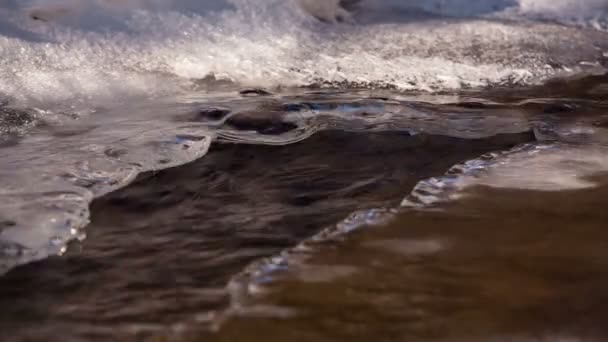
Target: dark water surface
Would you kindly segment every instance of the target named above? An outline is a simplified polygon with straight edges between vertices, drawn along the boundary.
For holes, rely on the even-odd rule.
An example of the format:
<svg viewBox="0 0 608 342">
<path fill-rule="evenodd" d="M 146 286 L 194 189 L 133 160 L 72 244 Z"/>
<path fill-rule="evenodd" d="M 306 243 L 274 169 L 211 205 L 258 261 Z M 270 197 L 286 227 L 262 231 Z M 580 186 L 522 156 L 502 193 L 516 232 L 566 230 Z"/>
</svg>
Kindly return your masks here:
<svg viewBox="0 0 608 342">
<path fill-rule="evenodd" d="M 183 341 L 603 341 L 608 335 L 605 325 L 608 277 L 608 241 L 605 237 L 607 178 L 594 166 L 603 164 L 595 159 L 585 171 L 562 161 L 564 172 L 592 178 L 599 186 L 556 189 L 517 189 L 479 185 L 466 188 L 457 200 L 399 209 L 400 203 L 420 181 L 443 175 L 453 165 L 528 143 L 556 144 L 556 152 L 582 146 L 604 147 L 606 78 L 577 83 L 576 91 L 562 84 L 526 93 L 487 93 L 485 103 L 466 100 L 441 106 L 412 102 L 414 108 L 433 108 L 444 121 L 423 120 L 417 132 L 396 128 L 395 123 L 347 129 L 327 120 L 322 130 L 301 141 L 281 146 L 262 145 L 219 139 L 204 158 L 181 167 L 143 174 L 130 186 L 97 199 L 92 205 L 92 223 L 86 228 L 87 238 L 71 245 L 66 254 L 16 268 L 0 279 L 0 341 L 170 340 Z M 268 278 L 240 284 L 248 288 L 243 299 L 234 289 L 239 274 L 255 261 L 279 255 L 358 211 L 380 207 L 391 218 L 385 223 L 294 251 L 306 255 Z M 278 110 L 288 108 L 274 104 L 265 116 L 234 117 L 225 124 L 232 130 L 245 130 L 278 137 L 296 129 L 299 124 L 283 121 Z M 497 114 L 528 118 L 529 129 L 507 120 L 494 133 L 474 118 L 501 118 Z M 475 111 L 475 116 L 464 121 L 459 111 Z M 222 116 L 226 113 L 208 111 L 201 114 Z M 537 158 L 524 165 L 541 165 Z"/>
</svg>

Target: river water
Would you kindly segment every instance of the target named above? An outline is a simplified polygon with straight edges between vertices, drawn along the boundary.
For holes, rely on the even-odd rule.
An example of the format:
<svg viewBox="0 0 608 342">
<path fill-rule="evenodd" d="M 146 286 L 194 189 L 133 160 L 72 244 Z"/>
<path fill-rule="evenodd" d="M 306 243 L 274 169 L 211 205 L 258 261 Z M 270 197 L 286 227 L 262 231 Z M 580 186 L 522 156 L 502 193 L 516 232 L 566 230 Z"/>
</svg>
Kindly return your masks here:
<svg viewBox="0 0 608 342">
<path fill-rule="evenodd" d="M 368 0 L 347 7 L 338 23 L 330 10 L 296 2 L 258 1 L 56 1 L 6 2 L 0 6 L 0 240 L 0 339 L 8 341 L 372 341 L 604 341 L 608 335 L 603 323 L 605 291 L 604 197 L 608 183 L 608 101 L 606 3 L 601 1 L 576 2 L 451 0 L 423 2 Z"/>
</svg>

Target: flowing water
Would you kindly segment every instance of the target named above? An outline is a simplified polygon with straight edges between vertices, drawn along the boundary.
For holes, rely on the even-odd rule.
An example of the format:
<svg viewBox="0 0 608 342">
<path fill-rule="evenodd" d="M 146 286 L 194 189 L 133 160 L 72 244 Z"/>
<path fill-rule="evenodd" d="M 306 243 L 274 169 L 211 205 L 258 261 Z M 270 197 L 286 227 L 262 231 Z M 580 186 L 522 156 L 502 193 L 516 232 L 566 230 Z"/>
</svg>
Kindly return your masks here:
<svg viewBox="0 0 608 342">
<path fill-rule="evenodd" d="M 604 0 L 571 1 L 515 0 L 375 0 L 330 2 L 310 0 L 123 0 L 7 0 L 0 3 L 0 339 L 4 341 L 508 341 L 602 341 L 608 338 L 605 326 L 606 249 L 603 207 L 608 181 L 608 3 Z"/>
</svg>

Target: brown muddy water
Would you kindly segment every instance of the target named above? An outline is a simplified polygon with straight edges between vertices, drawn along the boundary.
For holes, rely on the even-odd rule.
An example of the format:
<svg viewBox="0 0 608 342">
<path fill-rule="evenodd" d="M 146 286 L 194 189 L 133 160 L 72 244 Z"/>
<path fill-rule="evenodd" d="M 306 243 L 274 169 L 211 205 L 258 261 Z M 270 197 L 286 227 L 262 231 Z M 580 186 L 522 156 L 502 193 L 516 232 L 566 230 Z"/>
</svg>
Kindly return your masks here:
<svg viewBox="0 0 608 342">
<path fill-rule="evenodd" d="M 292 309 L 284 318 L 246 317 L 233 320 L 221 328 L 215 340 L 224 341 L 516 341 L 605 341 L 608 335 L 606 324 L 608 292 L 606 224 L 605 200 L 608 188 L 604 186 L 593 190 L 550 193 L 515 190 L 474 189 L 470 198 L 444 206 L 441 211 L 403 212 L 388 225 L 364 231 L 343 241 L 338 247 L 325 248 L 276 280 L 260 302 L 277 308 Z"/>
<path fill-rule="evenodd" d="M 0 341 L 603 341 L 607 339 L 608 240 L 605 231 L 608 164 L 605 160 L 605 77 L 579 83 L 576 88 L 560 85 L 520 92 L 487 92 L 483 102 L 470 101 L 471 95 L 461 95 L 460 102 L 432 105 L 440 113 L 474 110 L 476 119 L 500 113 L 524 119 L 529 125 L 479 135 L 480 123 L 472 119 L 455 134 L 441 115 L 424 120 L 448 128 L 405 131 L 391 125 L 346 129 L 325 122 L 324 129 L 289 145 L 273 146 L 226 140 L 215 142 L 206 156 L 185 166 L 141 175 L 132 185 L 95 200 L 86 240 L 72 244 L 66 254 L 19 267 L 0 278 Z M 294 128 L 274 113 L 271 118 L 255 115 L 227 123 L 234 130 L 253 130 L 269 135 L 280 135 Z M 381 102 L 395 95 L 386 91 Z M 419 108 L 431 105 L 415 102 Z"/>
</svg>

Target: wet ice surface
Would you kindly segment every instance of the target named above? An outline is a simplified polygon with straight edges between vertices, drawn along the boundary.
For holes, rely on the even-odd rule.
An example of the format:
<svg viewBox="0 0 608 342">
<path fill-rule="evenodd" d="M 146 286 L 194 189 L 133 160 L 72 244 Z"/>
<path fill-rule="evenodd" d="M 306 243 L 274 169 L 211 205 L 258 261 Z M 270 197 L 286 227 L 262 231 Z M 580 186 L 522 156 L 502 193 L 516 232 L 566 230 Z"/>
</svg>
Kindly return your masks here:
<svg viewBox="0 0 608 342">
<path fill-rule="evenodd" d="M 12 146 L 8 146 L 0 150 L 0 156 L 3 161 L 0 177 L 2 202 L 0 209 L 3 224 L 0 236 L 0 271 L 4 272 L 17 264 L 63 252 L 68 241 L 81 236 L 80 229 L 88 223 L 88 204 L 95 197 L 123 186 L 132 180 L 139 172 L 177 165 L 196 159 L 204 155 L 211 141 L 211 136 L 204 128 L 188 127 L 149 117 L 145 123 L 135 121 L 119 122 L 101 127 L 95 125 L 94 120 L 78 125 L 47 127 L 31 133 Z"/>
<path fill-rule="evenodd" d="M 515 243 L 504 246 L 505 258 L 491 259 L 499 239 L 533 239 L 539 222 L 554 220 L 555 244 L 588 245 L 587 238 L 597 239 L 602 220 L 590 214 L 600 200 L 602 178 L 592 178 L 608 168 L 604 161 L 606 116 L 602 93 L 605 82 L 601 77 L 524 90 L 436 95 L 364 90 L 338 91 L 297 90 L 275 94 L 253 89 L 212 98 L 185 97 L 143 108 L 147 114 L 146 128 L 133 135 L 139 124 L 123 116 L 121 110 L 104 112 L 103 120 L 117 120 L 112 132 L 96 125 L 94 115 L 70 125 L 41 126 L 18 142 L 24 153 L 4 155 L 17 163 L 30 160 L 26 156 L 54 146 L 44 142 L 65 140 L 61 154 L 48 153 L 39 163 L 50 163 L 60 154 L 62 173 L 47 175 L 43 183 L 32 183 L 33 195 L 27 201 L 4 204 L 4 214 L 16 223 L 3 226 L 3 235 L 44 246 L 48 238 L 60 249 L 66 246 L 53 238 L 60 231 L 75 239 L 88 235 L 82 242 L 73 243 L 66 254 L 14 269 L 0 280 L 1 326 L 15 340 L 115 339 L 130 340 L 146 337 L 235 339 L 236 330 L 246 334 L 254 323 L 262 335 L 279 340 L 339 340 L 359 334 L 362 341 L 374 336 L 426 338 L 425 331 L 436 331 L 436 337 L 454 341 L 464 336 L 481 340 L 536 336 L 537 329 L 561 327 L 562 311 L 546 303 L 556 299 L 550 293 L 532 309 L 556 318 L 545 325 L 532 317 L 522 326 L 505 320 L 532 298 L 514 293 L 514 304 L 495 303 L 466 288 L 467 282 L 451 268 L 462 253 L 468 258 L 466 271 L 491 279 L 510 259 L 552 257 L 523 244 L 521 256 L 515 257 Z M 43 230 L 18 224 L 20 216 L 8 205 L 35 204 L 40 217 L 61 217 L 87 211 L 88 201 L 134 178 L 137 172 L 186 162 L 205 153 L 204 157 L 182 167 L 142 174 L 132 185 L 94 201 L 90 226 L 72 233 L 65 222 Z M 499 276 L 513 287 L 521 280 L 539 282 L 539 297 L 557 281 L 520 269 Z M 63 173 L 71 168 L 66 157 L 84 148 L 87 155 L 97 155 L 94 178 L 75 161 L 69 177 Z M 582 306 L 590 320 L 580 320 L 550 333 L 578 337 L 597 314 Z M 569 193 L 580 197 L 581 205 L 552 218 Z M 73 193 L 46 193 L 36 184 L 70 186 Z M 487 317 L 475 330 L 454 330 L 450 326 L 473 321 Z M 578 226 L 579 219 L 589 221 L 590 232 L 583 234 L 560 226 Z M 561 265 L 586 262 L 587 254 L 571 253 Z M 27 254 L 5 254 L 6 266 L 27 260 Z M 114 142 L 101 148 L 77 144 L 97 138 Z M 601 281 L 592 272 L 580 276 L 593 288 Z M 442 273 L 431 273 L 418 262 L 434 261 Z M 572 303 L 593 298 L 560 292 Z M 384 326 L 398 319 L 411 320 L 412 325 Z M 410 298 L 429 300 L 410 310 Z M 412 274 L 401 266 L 404 260 L 413 262 Z M 436 235 L 409 236 L 427 228 Z M 360 276 L 382 287 L 375 290 L 357 290 L 372 286 Z M 476 190 L 483 185 L 505 190 Z M 562 277 L 575 276 L 564 266 Z M 561 230 L 570 235 L 563 241 L 558 237 Z M 205 335 L 209 329 L 219 329 L 212 337 Z M 434 258 L 453 250 L 444 260 Z M 492 225 L 502 225 L 498 236 Z M 157 119 L 159 128 L 149 130 Z"/>
</svg>

